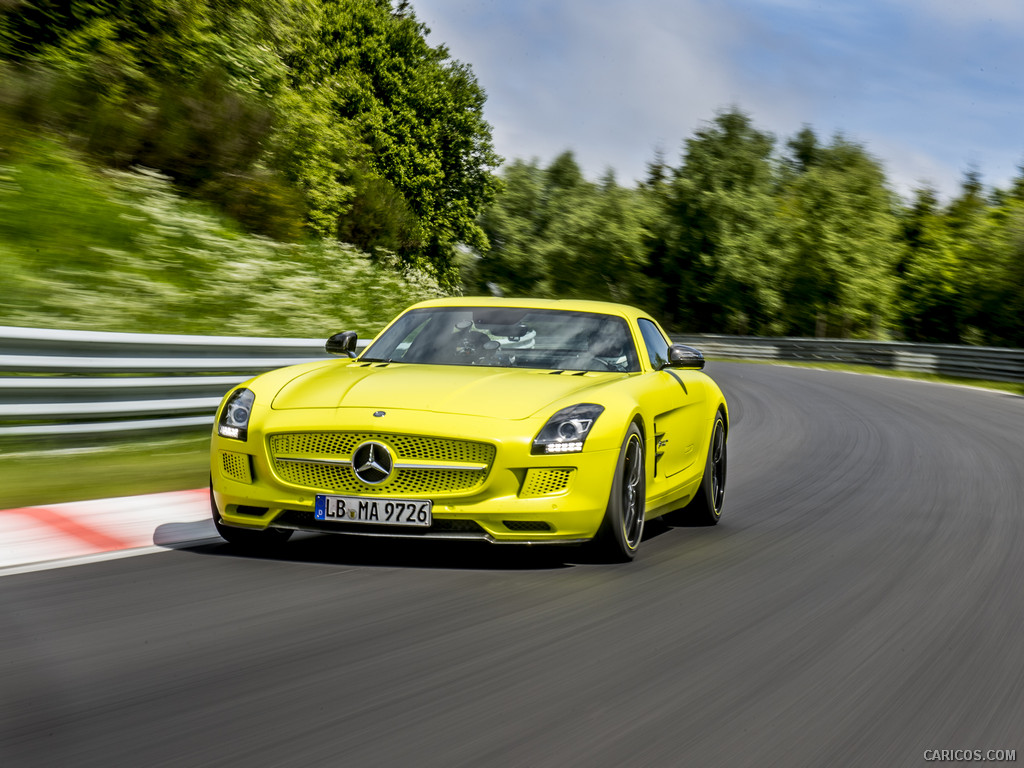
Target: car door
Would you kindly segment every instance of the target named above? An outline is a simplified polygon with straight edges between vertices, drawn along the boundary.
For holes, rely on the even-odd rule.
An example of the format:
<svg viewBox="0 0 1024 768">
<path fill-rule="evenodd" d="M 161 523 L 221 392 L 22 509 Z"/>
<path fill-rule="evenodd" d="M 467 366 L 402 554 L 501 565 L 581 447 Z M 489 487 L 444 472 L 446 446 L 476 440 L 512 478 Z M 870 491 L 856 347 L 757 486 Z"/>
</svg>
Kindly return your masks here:
<svg viewBox="0 0 1024 768">
<path fill-rule="evenodd" d="M 653 480 L 656 486 L 666 482 L 671 486 L 673 477 L 695 463 L 699 458 L 699 446 L 706 426 L 703 422 L 704 404 L 706 394 L 703 376 L 696 371 L 667 368 L 669 340 L 657 325 L 649 319 L 641 318 L 637 322 L 652 371 L 647 373 L 643 396 L 645 412 L 653 415 L 653 438 L 648 442 L 654 455 L 654 469 Z"/>
</svg>

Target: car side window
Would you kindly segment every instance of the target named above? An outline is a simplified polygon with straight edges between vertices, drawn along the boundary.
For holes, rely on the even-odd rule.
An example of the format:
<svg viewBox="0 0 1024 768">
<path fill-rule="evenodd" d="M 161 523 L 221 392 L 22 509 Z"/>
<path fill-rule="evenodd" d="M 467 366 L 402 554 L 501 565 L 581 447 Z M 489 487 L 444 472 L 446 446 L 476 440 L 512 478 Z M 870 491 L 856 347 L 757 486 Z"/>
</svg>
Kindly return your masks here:
<svg viewBox="0 0 1024 768">
<path fill-rule="evenodd" d="M 654 323 L 645 319 L 639 319 L 638 323 L 648 354 L 652 367 L 656 370 L 660 370 L 668 363 L 669 355 L 669 343 Z"/>
</svg>

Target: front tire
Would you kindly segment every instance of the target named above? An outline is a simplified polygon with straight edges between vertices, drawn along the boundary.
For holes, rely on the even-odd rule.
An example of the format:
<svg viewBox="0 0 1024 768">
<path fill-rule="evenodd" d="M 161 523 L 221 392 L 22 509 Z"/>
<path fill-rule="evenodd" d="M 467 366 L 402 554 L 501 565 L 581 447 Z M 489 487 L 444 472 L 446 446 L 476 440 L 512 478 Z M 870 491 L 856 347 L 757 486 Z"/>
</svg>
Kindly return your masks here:
<svg viewBox="0 0 1024 768">
<path fill-rule="evenodd" d="M 264 530 L 254 530 L 238 528 L 223 524 L 220 519 L 220 512 L 216 505 L 211 485 L 210 494 L 211 512 L 215 527 L 219 535 L 233 547 L 243 552 L 258 554 L 264 554 L 272 552 L 288 541 L 294 531 L 286 529 L 268 528 Z"/>
<path fill-rule="evenodd" d="M 642 538 L 645 513 L 645 482 L 646 476 L 643 439 L 636 424 L 631 424 L 626 434 L 619 456 L 605 517 L 598 535 L 598 542 L 603 554 L 616 561 L 628 561 L 635 557 Z"/>
</svg>

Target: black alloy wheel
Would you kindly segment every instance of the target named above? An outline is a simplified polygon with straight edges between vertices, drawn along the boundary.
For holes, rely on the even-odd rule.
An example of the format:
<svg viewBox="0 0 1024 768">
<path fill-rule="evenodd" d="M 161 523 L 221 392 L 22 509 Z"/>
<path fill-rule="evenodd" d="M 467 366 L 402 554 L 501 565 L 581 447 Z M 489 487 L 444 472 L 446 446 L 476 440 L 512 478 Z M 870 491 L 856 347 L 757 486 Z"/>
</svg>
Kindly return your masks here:
<svg viewBox="0 0 1024 768">
<path fill-rule="evenodd" d="M 695 496 L 688 505 L 665 516 L 666 522 L 679 525 L 706 526 L 717 524 L 721 516 L 725 493 L 727 470 L 727 437 L 723 413 L 719 411 L 716 415 L 702 481 Z"/>
<path fill-rule="evenodd" d="M 604 553 L 614 560 L 622 561 L 634 559 L 641 541 L 644 529 L 646 498 L 646 476 L 643 439 L 635 424 L 631 424 L 626 434 L 620 453 L 605 518 L 598 539 Z"/>
</svg>

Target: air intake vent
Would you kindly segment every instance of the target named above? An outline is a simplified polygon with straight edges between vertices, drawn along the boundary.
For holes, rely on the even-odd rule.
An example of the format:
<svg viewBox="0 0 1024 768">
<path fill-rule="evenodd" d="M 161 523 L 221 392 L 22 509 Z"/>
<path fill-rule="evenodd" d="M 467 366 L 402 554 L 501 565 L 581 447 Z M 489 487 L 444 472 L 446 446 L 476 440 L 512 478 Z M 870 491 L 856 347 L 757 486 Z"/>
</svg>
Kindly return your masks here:
<svg viewBox="0 0 1024 768">
<path fill-rule="evenodd" d="M 511 531 L 548 531 L 552 530 L 552 526 L 548 523 L 543 521 L 503 521 L 503 525 Z"/>
<path fill-rule="evenodd" d="M 316 521 L 312 511 L 300 510 L 286 510 L 273 521 L 283 527 L 291 527 L 308 530 L 342 533 L 365 534 L 377 534 L 389 536 L 420 537 L 428 538 L 432 535 L 461 534 L 483 537 L 486 533 L 478 524 L 471 520 L 435 519 L 429 528 L 417 528 L 385 525 Z"/>
<path fill-rule="evenodd" d="M 222 467 L 222 474 L 226 477 L 233 480 L 247 484 L 252 482 L 252 476 L 249 458 L 247 454 L 225 451 L 221 451 Z"/>
<path fill-rule="evenodd" d="M 243 505 L 238 505 L 235 509 L 235 513 L 243 515 L 262 516 L 268 512 L 269 508 Z"/>
<path fill-rule="evenodd" d="M 575 468 L 543 468 L 528 470 L 519 495 L 522 498 L 561 494 L 567 491 L 571 485 L 572 479 L 576 471 Z"/>
</svg>

